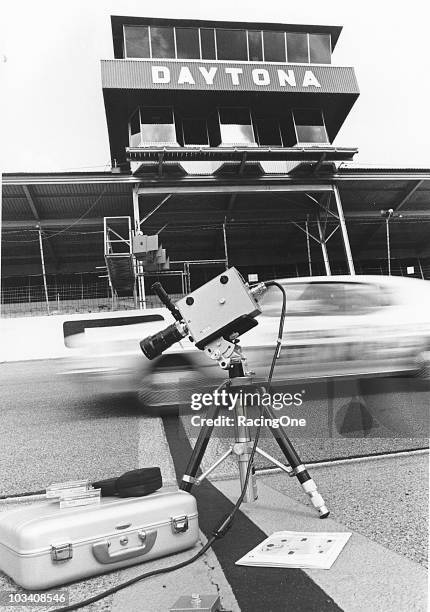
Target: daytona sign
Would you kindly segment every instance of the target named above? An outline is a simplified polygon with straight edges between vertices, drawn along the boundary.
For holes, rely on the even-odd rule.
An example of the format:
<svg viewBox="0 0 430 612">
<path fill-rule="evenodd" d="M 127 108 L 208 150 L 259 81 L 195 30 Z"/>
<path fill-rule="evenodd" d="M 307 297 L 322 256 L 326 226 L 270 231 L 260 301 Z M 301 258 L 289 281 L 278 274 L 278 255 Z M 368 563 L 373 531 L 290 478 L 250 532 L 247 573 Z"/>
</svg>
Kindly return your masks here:
<svg viewBox="0 0 430 612">
<path fill-rule="evenodd" d="M 235 62 L 215 61 L 211 62 L 143 59 L 124 59 L 120 60 L 102 60 L 103 87 L 119 89 L 152 89 L 204 91 L 236 91 L 281 92 L 338 93 L 358 94 L 359 92 L 353 68 L 327 65 L 272 63 Z"/>
<path fill-rule="evenodd" d="M 179 71 L 176 80 L 176 85 L 196 85 L 196 80 L 202 77 L 206 85 L 210 86 L 214 85 L 215 80 L 225 79 L 234 87 L 240 87 L 244 72 L 244 68 L 227 66 L 221 67 L 215 66 L 207 67 L 198 65 L 193 67 L 193 72 L 189 66 L 182 66 Z M 275 70 L 276 76 L 276 83 L 282 87 L 289 87 L 293 88 L 297 87 L 296 75 L 294 69 L 284 69 L 278 68 Z M 152 84 L 170 84 L 172 80 L 172 73 L 168 66 L 151 66 Z M 271 85 L 272 79 L 268 69 L 264 68 L 252 68 L 250 72 L 252 81 L 256 86 L 263 87 Z M 302 87 L 316 87 L 320 89 L 321 85 L 312 70 L 305 70 L 300 82 Z M 195 75 L 199 72 L 199 78 Z M 217 73 L 223 73 L 222 76 Z"/>
</svg>

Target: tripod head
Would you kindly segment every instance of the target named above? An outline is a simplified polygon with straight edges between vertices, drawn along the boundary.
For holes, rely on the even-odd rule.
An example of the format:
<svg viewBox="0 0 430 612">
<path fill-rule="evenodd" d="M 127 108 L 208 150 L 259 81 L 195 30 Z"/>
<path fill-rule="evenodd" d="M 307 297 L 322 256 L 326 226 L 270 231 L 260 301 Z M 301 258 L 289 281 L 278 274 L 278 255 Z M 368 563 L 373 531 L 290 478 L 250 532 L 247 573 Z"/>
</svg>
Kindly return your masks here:
<svg viewBox="0 0 430 612">
<path fill-rule="evenodd" d="M 141 348 L 147 359 L 154 359 L 175 343 L 188 335 L 191 341 L 211 359 L 216 360 L 223 369 L 227 369 L 234 352 L 238 353 L 237 342 L 239 337 L 257 325 L 255 318 L 262 312 L 257 300 L 267 290 L 263 282 L 252 288 L 248 286 L 235 268 L 230 268 L 195 291 L 189 294 L 174 305 L 160 283 L 153 284 L 153 289 L 165 306 L 169 309 L 176 321 L 165 329 L 140 341 Z"/>
</svg>

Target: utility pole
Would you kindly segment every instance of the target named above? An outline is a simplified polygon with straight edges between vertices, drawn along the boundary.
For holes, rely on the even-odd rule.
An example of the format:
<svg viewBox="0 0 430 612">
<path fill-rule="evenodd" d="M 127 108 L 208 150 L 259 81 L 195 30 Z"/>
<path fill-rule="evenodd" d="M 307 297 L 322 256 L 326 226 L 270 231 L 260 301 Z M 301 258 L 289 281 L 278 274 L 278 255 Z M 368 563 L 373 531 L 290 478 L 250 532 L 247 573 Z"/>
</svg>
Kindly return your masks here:
<svg viewBox="0 0 430 612">
<path fill-rule="evenodd" d="M 387 253 L 388 275 L 391 276 L 391 261 L 390 238 L 390 231 L 389 224 L 390 220 L 394 213 L 393 209 L 389 209 L 385 210 L 381 210 L 381 216 L 385 217 L 386 227 L 386 237 Z"/>
<path fill-rule="evenodd" d="M 48 315 L 50 314 L 49 301 L 48 291 L 46 278 L 46 274 L 44 256 L 42 236 L 42 231 L 39 225 L 37 226 L 39 237 L 39 242 L 41 262 L 44 286 L 45 295 Z"/>
</svg>

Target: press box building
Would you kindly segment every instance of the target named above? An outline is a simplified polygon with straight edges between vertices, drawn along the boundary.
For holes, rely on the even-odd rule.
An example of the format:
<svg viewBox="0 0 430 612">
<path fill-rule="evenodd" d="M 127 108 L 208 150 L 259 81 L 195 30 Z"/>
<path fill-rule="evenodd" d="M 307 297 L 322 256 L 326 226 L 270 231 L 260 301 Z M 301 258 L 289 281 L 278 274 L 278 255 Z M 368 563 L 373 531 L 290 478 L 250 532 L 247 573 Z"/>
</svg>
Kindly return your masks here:
<svg viewBox="0 0 430 612">
<path fill-rule="evenodd" d="M 164 200 L 154 213 L 160 225 L 184 226 L 183 240 L 187 240 L 192 251 L 187 259 L 207 266 L 214 264 L 231 264 L 267 275 L 277 255 L 275 247 L 278 232 L 269 226 L 280 219 L 283 196 L 293 193 L 298 206 L 307 210 L 315 205 L 313 199 L 324 198 L 323 209 L 332 194 L 336 210 L 342 210 L 336 187 L 314 183 L 287 184 L 286 178 L 303 166 L 317 172 L 333 162 L 352 159 L 356 149 L 336 149 L 331 144 L 359 93 L 353 69 L 331 66 L 331 54 L 340 32 L 340 28 L 221 22 L 172 21 L 112 18 L 115 60 L 102 61 L 102 81 L 112 158 L 122 167 L 128 162 L 134 176 L 142 180 L 136 191 L 135 228 L 141 228 L 141 220 Z M 353 268 L 346 229 L 342 223 L 342 232 L 349 268 Z M 285 243 L 284 239 L 278 248 L 279 264 L 285 255 Z M 206 219 L 214 224 L 212 236 L 204 227 Z M 191 242 L 186 231 L 195 228 Z M 288 205 L 288 220 L 293 219 Z M 328 256 L 323 253 L 329 271 Z"/>
<path fill-rule="evenodd" d="M 391 231 L 392 271 L 402 273 L 412 266 L 416 275 L 425 276 L 428 257 L 426 215 L 430 180 L 429 170 L 353 168 L 350 164 L 358 148 L 333 146 L 333 142 L 360 93 L 353 68 L 331 63 L 341 30 L 338 26 L 179 20 L 112 16 L 113 58 L 101 60 L 101 80 L 112 162 L 111 172 L 4 176 L 4 232 L 30 227 L 25 218 L 38 222 L 41 238 L 50 238 L 44 252 L 48 276 L 55 274 L 57 280 L 78 272 L 88 276 L 104 264 L 113 296 L 134 296 L 136 306 L 146 304 L 150 282 L 158 274 L 173 293 L 184 293 L 232 264 L 245 274 L 258 274 L 260 278 L 338 273 L 387 272 L 387 228 Z M 4 247 L 3 276 L 14 279 L 40 265 L 36 243 L 14 260 L 14 245 Z M 157 259 L 148 260 L 138 252 L 136 237 L 156 234 L 164 249 Z M 81 234 L 73 239 L 74 248 L 67 250 L 68 235 L 65 231 L 59 240 L 51 235 L 74 218 Z M 389 225 L 381 214 L 381 209 L 394 211 Z M 89 231 L 104 228 L 104 234 Z"/>
</svg>

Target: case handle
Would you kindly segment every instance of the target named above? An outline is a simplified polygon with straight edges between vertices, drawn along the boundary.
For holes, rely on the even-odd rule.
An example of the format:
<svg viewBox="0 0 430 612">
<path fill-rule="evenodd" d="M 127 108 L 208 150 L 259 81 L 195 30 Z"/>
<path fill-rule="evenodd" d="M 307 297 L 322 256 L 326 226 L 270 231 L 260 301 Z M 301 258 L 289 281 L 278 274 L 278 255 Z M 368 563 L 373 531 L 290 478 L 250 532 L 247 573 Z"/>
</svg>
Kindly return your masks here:
<svg viewBox="0 0 430 612">
<path fill-rule="evenodd" d="M 92 549 L 94 557 L 102 564 L 110 564 L 142 556 L 148 553 L 154 546 L 157 536 L 157 531 L 151 531 L 147 532 L 139 532 L 139 536 L 143 543 L 141 546 L 120 550 L 114 553 L 110 552 L 110 544 L 107 539 L 94 543 Z"/>
</svg>

